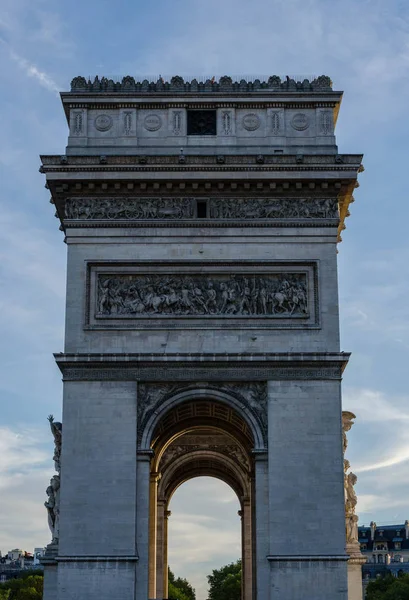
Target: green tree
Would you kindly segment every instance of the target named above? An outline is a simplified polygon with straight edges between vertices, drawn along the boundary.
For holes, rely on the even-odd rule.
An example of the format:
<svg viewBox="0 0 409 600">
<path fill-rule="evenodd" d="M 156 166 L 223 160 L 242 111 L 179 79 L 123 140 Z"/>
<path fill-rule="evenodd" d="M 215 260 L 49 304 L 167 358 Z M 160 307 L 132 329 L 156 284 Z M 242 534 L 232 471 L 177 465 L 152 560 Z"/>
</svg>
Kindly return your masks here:
<svg viewBox="0 0 409 600">
<path fill-rule="evenodd" d="M 196 600 L 196 596 L 195 591 L 189 582 L 185 579 L 180 577 L 176 578 L 172 571 L 168 567 L 168 596 L 169 600 Z"/>
<path fill-rule="evenodd" d="M 0 600 L 42 600 L 43 588 L 43 576 L 39 574 L 26 573 L 16 579 L 12 579 L 0 584 Z"/>
<path fill-rule="evenodd" d="M 388 575 L 383 578 L 379 578 L 374 581 L 372 581 L 368 584 L 366 600 L 409 600 L 409 574 L 403 574 L 396 578 L 391 575 Z"/>
<path fill-rule="evenodd" d="M 224 566 L 218 570 L 213 570 L 212 574 L 207 576 L 209 587 L 209 600 L 240 600 L 241 596 L 241 587 L 242 569 L 241 560 Z"/>
</svg>

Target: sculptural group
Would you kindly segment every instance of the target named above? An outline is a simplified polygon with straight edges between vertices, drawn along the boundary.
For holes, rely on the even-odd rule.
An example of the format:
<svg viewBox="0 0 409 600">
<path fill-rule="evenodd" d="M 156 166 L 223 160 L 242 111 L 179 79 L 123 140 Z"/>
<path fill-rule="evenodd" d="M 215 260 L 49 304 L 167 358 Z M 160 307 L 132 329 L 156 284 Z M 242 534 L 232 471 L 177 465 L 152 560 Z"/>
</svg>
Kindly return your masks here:
<svg viewBox="0 0 409 600">
<path fill-rule="evenodd" d="M 98 279 L 97 308 L 97 315 L 104 316 L 138 315 L 189 316 L 273 316 L 277 317 L 308 316 L 307 276 L 304 272 L 295 274 L 242 275 L 100 275 Z"/>
</svg>

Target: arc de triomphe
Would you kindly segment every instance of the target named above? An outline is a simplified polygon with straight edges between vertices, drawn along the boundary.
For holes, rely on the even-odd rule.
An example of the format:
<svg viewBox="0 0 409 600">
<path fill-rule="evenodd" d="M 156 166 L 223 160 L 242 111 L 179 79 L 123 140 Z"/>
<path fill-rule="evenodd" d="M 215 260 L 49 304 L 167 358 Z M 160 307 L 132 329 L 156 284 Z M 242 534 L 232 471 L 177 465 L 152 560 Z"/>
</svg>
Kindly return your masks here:
<svg viewBox="0 0 409 600">
<path fill-rule="evenodd" d="M 70 131 L 64 156 L 42 156 L 42 168 L 67 243 L 68 261 L 65 352 L 54 355 L 64 380 L 62 447 L 60 456 L 61 426 L 50 422 L 56 439 L 56 475 L 47 493 L 53 541 L 45 559 L 45 600 L 140 600 L 167 598 L 167 529 L 169 500 L 177 487 L 192 477 L 207 475 L 222 479 L 237 493 L 242 509 L 243 600 L 347 600 L 347 586 L 340 379 L 349 355 L 340 351 L 337 273 L 337 246 L 361 166 L 361 155 L 339 154 L 334 133 L 342 93 L 333 90 L 328 76 L 299 82 L 274 76 L 263 82 L 231 79 L 186 82 L 180 77 L 158 82 L 75 78 L 70 91 L 61 96 Z"/>
</svg>

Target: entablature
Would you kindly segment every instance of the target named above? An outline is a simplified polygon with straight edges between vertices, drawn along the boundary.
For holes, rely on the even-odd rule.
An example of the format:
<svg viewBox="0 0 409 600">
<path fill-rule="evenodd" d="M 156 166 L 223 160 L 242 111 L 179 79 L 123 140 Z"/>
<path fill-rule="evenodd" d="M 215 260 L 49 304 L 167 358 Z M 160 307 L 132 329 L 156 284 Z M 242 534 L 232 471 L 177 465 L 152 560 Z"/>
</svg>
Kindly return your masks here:
<svg viewBox="0 0 409 600">
<path fill-rule="evenodd" d="M 204 156 L 67 156 L 43 156 L 41 171 L 46 174 L 48 187 L 64 230 L 70 227 L 108 226 L 137 227 L 151 225 L 159 226 L 196 225 L 201 227 L 232 225 L 234 220 L 241 226 L 254 226 L 258 221 L 261 226 L 338 226 L 339 239 L 357 183 L 357 175 L 362 169 L 362 155 L 266 155 L 208 155 Z M 333 201 L 338 203 L 338 215 L 331 209 Z M 203 210 L 199 218 L 199 204 Z"/>
<path fill-rule="evenodd" d="M 298 379 L 315 380 L 329 379 L 340 380 L 350 357 L 350 353 L 339 353 L 214 353 L 173 353 L 85 354 L 59 353 L 54 355 L 56 362 L 62 373 L 64 381 L 91 380 L 180 381 L 235 380 L 242 381 L 251 380 L 258 381 Z"/>
</svg>

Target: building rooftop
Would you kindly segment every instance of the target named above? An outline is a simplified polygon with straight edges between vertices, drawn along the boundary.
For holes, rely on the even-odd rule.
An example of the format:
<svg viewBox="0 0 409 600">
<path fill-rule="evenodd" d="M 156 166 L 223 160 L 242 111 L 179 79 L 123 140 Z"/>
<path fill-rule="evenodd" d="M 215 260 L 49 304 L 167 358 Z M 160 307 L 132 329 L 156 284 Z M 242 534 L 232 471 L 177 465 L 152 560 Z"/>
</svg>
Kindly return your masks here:
<svg viewBox="0 0 409 600">
<path fill-rule="evenodd" d="M 97 76 L 92 80 L 79 75 L 71 81 L 71 92 L 132 93 L 161 94 L 172 93 L 185 93 L 199 94 L 216 93 L 220 94 L 227 93 L 234 93 L 241 94 L 251 92 L 286 92 L 332 92 L 332 82 L 329 76 L 323 75 L 309 79 L 297 80 L 289 76 L 281 77 L 277 75 L 273 75 L 266 77 L 262 80 L 258 78 L 252 79 L 242 77 L 235 80 L 229 76 L 223 76 L 218 79 L 214 77 L 208 78 L 194 78 L 187 80 L 180 76 L 172 76 L 169 81 L 159 75 L 155 81 L 144 78 L 136 78 L 128 75 L 119 80 L 111 78 Z"/>
</svg>

